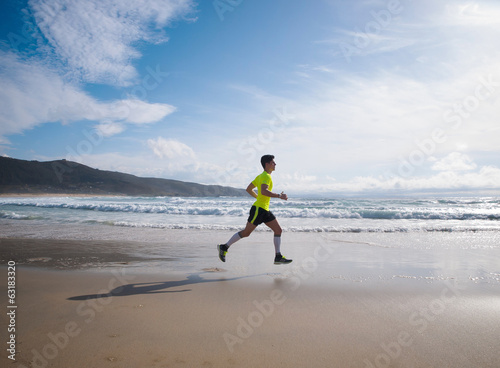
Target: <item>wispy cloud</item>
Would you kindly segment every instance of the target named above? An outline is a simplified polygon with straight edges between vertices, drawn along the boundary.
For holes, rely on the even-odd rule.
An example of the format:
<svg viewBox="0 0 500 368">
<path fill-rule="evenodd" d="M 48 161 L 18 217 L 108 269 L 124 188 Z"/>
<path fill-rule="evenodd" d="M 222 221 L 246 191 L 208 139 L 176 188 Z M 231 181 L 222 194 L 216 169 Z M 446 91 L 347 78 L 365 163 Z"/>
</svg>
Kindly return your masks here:
<svg viewBox="0 0 500 368">
<path fill-rule="evenodd" d="M 445 19 L 448 25 L 471 26 L 484 28 L 485 27 L 498 26 L 498 20 L 500 16 L 500 10 L 496 3 L 491 2 L 490 4 L 483 2 L 480 4 L 476 2 L 472 2 L 459 2 L 447 5 Z"/>
<path fill-rule="evenodd" d="M 29 4 L 34 14 L 38 26 L 54 51 L 68 66 L 70 72 L 87 82 L 108 84 L 120 86 L 130 85 L 138 75 L 132 63 L 142 55 L 134 45 L 139 41 L 158 43 L 166 41 L 167 37 L 161 30 L 172 21 L 191 12 L 194 5 L 191 0 L 165 0 L 127 1 L 113 0 L 109 1 L 91 0 L 80 1 L 62 0 L 30 0 Z"/>
</svg>

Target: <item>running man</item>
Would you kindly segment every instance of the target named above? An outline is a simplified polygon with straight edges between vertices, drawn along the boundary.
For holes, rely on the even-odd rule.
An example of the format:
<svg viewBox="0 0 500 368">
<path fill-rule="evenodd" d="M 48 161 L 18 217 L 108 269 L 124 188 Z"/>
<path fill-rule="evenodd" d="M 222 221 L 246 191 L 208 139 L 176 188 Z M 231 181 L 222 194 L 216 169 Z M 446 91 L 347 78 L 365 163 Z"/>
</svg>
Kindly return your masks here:
<svg viewBox="0 0 500 368">
<path fill-rule="evenodd" d="M 270 198 L 279 198 L 283 200 L 289 199 L 285 193 L 278 194 L 271 192 L 273 185 L 271 174 L 275 169 L 276 165 L 273 155 L 263 155 L 260 162 L 265 170 L 249 184 L 246 190 L 250 195 L 257 199 L 251 208 L 248 220 L 245 229 L 233 235 L 226 244 L 221 244 L 217 245 L 220 260 L 224 263 L 226 254 L 231 245 L 241 239 L 249 236 L 260 223 L 265 223 L 274 233 L 274 240 L 275 254 L 274 264 L 287 264 L 293 261 L 283 257 L 280 251 L 282 229 L 274 215 L 269 210 Z M 257 188 L 258 193 L 255 193 L 254 188 Z"/>
</svg>

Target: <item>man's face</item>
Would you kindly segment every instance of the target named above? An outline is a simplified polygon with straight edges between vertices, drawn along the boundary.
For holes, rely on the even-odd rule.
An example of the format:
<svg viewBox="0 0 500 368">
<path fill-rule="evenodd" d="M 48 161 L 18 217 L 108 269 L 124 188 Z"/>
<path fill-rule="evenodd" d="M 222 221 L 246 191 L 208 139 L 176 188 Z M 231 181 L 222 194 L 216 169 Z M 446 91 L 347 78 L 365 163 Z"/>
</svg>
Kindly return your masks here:
<svg viewBox="0 0 500 368">
<path fill-rule="evenodd" d="M 273 160 L 266 164 L 266 169 L 270 170 L 271 171 L 275 171 L 276 166 L 276 162 L 274 160 L 273 158 Z"/>
</svg>

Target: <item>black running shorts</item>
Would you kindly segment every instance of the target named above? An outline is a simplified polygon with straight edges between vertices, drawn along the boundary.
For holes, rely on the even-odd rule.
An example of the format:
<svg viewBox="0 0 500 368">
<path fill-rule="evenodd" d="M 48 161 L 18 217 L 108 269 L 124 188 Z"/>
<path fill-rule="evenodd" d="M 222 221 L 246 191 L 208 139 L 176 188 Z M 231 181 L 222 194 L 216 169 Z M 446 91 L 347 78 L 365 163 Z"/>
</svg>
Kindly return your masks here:
<svg viewBox="0 0 500 368">
<path fill-rule="evenodd" d="M 250 210 L 248 221 L 256 226 L 257 226 L 263 223 L 267 223 L 276 219 L 276 218 L 271 212 L 259 207 L 253 206 L 252 206 Z"/>
</svg>

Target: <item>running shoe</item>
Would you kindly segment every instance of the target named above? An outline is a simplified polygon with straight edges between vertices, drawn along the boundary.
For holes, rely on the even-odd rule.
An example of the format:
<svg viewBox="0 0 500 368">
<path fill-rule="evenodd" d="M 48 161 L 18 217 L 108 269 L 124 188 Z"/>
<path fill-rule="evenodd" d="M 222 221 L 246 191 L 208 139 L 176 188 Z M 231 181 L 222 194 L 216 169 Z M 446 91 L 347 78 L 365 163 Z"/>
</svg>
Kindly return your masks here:
<svg viewBox="0 0 500 368">
<path fill-rule="evenodd" d="M 228 248 L 226 244 L 218 244 L 217 247 L 219 253 L 219 257 L 222 262 L 225 262 L 226 258 L 225 260 L 226 253 L 227 255 Z"/>
<path fill-rule="evenodd" d="M 274 262 L 275 265 L 286 264 L 288 264 L 292 262 L 294 260 L 288 259 L 287 259 L 280 254 L 282 253 L 277 253 L 275 257 Z"/>
</svg>

